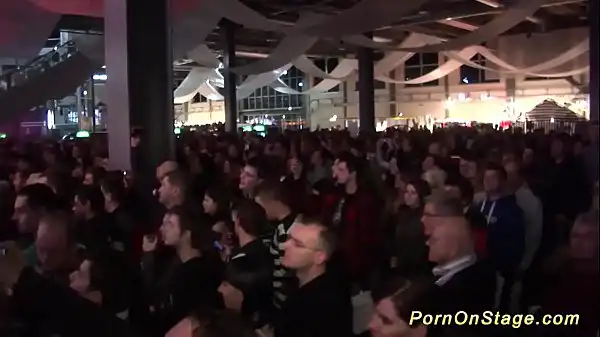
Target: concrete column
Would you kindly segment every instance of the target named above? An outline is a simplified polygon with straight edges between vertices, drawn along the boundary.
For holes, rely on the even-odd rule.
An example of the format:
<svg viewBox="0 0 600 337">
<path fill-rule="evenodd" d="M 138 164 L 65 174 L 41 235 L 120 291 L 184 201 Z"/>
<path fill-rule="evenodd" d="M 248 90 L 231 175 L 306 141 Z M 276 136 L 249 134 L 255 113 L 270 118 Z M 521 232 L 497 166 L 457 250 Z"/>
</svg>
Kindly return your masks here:
<svg viewBox="0 0 600 337">
<path fill-rule="evenodd" d="M 397 114 L 397 105 L 396 101 L 397 93 L 397 87 L 395 83 L 390 83 L 389 86 L 389 98 L 390 102 L 389 107 L 389 117 L 395 117 Z M 396 77 L 396 70 L 392 70 L 390 73 L 390 78 L 394 79 L 395 81 Z"/>
<path fill-rule="evenodd" d="M 599 4 L 600 0 L 590 0 L 589 5 L 590 31 L 590 51 L 589 55 L 590 59 L 590 79 L 589 83 L 590 101 L 590 120 L 597 122 L 599 121 L 600 103 L 600 64 L 599 37 L 600 33 L 598 12 L 600 8 Z"/>
<path fill-rule="evenodd" d="M 170 23 L 170 0 L 141 1 L 129 0 L 105 0 L 105 53 L 107 76 L 106 88 L 107 104 L 107 116 L 110 165 L 114 169 L 133 169 L 144 184 L 154 180 L 154 172 L 156 165 L 165 160 L 174 158 L 174 140 L 173 85 L 172 74 L 173 70 Z M 141 127 L 143 134 L 140 146 L 135 149 L 133 162 L 130 144 L 131 127 Z"/>
<path fill-rule="evenodd" d="M 225 90 L 224 100 L 225 118 L 225 127 L 227 132 L 236 133 L 237 131 L 238 105 L 236 92 L 237 88 L 237 75 L 229 69 L 236 67 L 235 27 L 236 28 L 233 22 L 226 20 L 222 20 L 220 27 L 220 34 L 222 39 L 223 49 L 224 82 Z"/>
<path fill-rule="evenodd" d="M 517 117 L 516 114 L 515 108 L 516 94 L 516 78 L 514 77 L 507 77 L 505 80 L 506 100 L 508 107 L 509 116 L 507 116 L 511 119 L 515 117 Z"/>
<path fill-rule="evenodd" d="M 375 132 L 375 119 L 374 74 L 374 50 L 367 48 L 359 48 L 357 53 L 359 66 L 358 73 L 358 87 L 357 89 L 359 93 L 359 129 L 360 133 L 370 133 Z"/>
</svg>

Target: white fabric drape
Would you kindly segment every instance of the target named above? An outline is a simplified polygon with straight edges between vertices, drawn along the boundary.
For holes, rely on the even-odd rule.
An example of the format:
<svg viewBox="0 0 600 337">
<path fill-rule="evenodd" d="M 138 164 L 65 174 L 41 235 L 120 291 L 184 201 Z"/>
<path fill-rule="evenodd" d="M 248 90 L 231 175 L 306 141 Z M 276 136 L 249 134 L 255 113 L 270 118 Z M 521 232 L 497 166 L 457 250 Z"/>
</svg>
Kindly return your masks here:
<svg viewBox="0 0 600 337">
<path fill-rule="evenodd" d="M 352 36 L 344 39 L 346 42 L 370 48 L 388 50 L 396 50 L 420 53 L 429 52 L 438 52 L 452 50 L 460 50 L 466 47 L 482 43 L 496 37 L 523 22 L 525 18 L 534 14 L 547 0 L 519 0 L 503 13 L 499 15 L 491 21 L 472 32 L 466 34 L 454 39 L 439 43 L 431 44 L 421 47 L 414 47 L 410 48 L 402 47 L 395 47 L 388 44 L 376 42 L 364 36 Z"/>
<path fill-rule="evenodd" d="M 589 67 L 583 67 L 579 69 L 554 73 L 542 73 L 562 65 L 588 52 L 589 50 L 589 38 L 585 38 L 579 43 L 562 53 L 553 58 L 535 65 L 524 68 L 519 68 L 501 59 L 497 56 L 489 49 L 482 46 L 474 46 L 478 53 L 502 69 L 497 69 L 480 65 L 462 57 L 454 52 L 449 52 L 445 54 L 453 59 L 475 68 L 495 72 L 509 74 L 520 74 L 544 77 L 559 77 L 570 76 L 584 72 Z"/>
<path fill-rule="evenodd" d="M 282 67 L 294 59 L 302 55 L 317 42 L 317 38 L 301 34 L 290 34 L 285 37 L 271 53 L 268 57 L 251 63 L 247 65 L 232 68 L 231 70 L 237 74 L 246 75 L 258 74 L 270 71 Z M 301 16 L 297 23 L 297 27 L 304 27 L 311 24 L 320 19 L 320 16 L 306 14 Z"/>
<path fill-rule="evenodd" d="M 208 79 L 214 77 L 215 70 L 211 68 L 199 67 L 191 70 L 190 72 L 180 85 L 176 89 L 173 95 L 175 104 L 179 104 L 184 103 L 189 101 L 197 94 L 199 89 L 202 84 L 206 83 Z"/>
<path fill-rule="evenodd" d="M 399 84 L 421 84 L 441 78 L 457 70 L 464 64 L 480 69 L 504 73 L 524 74 L 534 76 L 559 78 L 579 74 L 588 70 L 588 66 L 568 71 L 543 73 L 584 54 L 589 48 L 588 39 L 586 38 L 570 49 L 551 59 L 526 68 L 520 69 L 504 61 L 495 55 L 494 52 L 482 46 L 472 46 L 464 48 L 458 52 L 445 52 L 450 59 L 435 70 L 417 78 L 409 80 L 397 80 L 389 78 L 387 74 L 408 60 L 415 53 L 398 51 L 387 53 L 385 57 L 375 64 L 375 78 L 380 81 Z M 249 76 L 237 89 L 238 100 L 245 98 L 252 94 L 256 89 L 267 85 L 279 92 L 286 94 L 298 94 L 307 95 L 327 92 L 351 75 L 358 69 L 357 59 L 342 59 L 333 71 L 328 73 L 321 70 L 309 59 L 305 56 L 300 56 L 291 63 L 285 65 L 273 71 L 268 71 L 261 74 Z M 311 76 L 322 78 L 324 79 L 313 87 L 303 91 L 299 91 L 291 88 L 278 78 L 283 72 L 289 69 L 292 65 Z M 222 83 L 223 77 L 217 72 L 213 72 L 200 86 L 198 92 L 211 99 L 223 99 L 215 86 L 210 84 L 211 79 Z M 440 41 L 439 38 L 418 34 L 411 34 L 401 43 L 399 47 L 410 47 Z M 476 64 L 469 60 L 479 53 L 502 69 L 496 69 Z M 205 47 L 205 55 L 213 53 Z M 205 61 L 209 62 L 212 55 L 206 57 Z"/>
<path fill-rule="evenodd" d="M 329 73 L 324 72 L 319 68 L 309 59 L 305 56 L 302 56 L 293 61 L 293 65 L 301 71 L 306 74 L 311 76 L 320 78 L 324 79 L 341 80 L 351 75 L 358 67 L 357 60 L 353 59 L 344 59 L 340 60 L 337 66 Z"/>
<path fill-rule="evenodd" d="M 449 60 L 434 70 L 424 75 L 414 79 L 408 80 L 396 80 L 392 79 L 387 76 L 383 75 L 376 77 L 377 80 L 388 83 L 403 84 L 421 84 L 433 81 L 439 79 L 448 75 L 458 69 L 463 65 L 463 62 L 455 60 Z M 457 55 L 464 59 L 470 59 L 477 54 L 477 50 L 473 47 L 469 47 L 462 50 Z"/>
<path fill-rule="evenodd" d="M 217 88 L 207 81 L 201 85 L 198 89 L 198 93 L 210 100 L 223 100 L 224 98 L 218 90 Z"/>
<path fill-rule="evenodd" d="M 406 62 L 415 54 L 414 52 L 398 51 L 394 51 L 386 54 L 383 59 L 377 62 L 374 67 L 374 72 L 376 76 L 381 75 L 386 75 L 390 72 Z M 412 33 L 398 46 L 402 48 L 420 47 L 429 43 L 436 43 L 442 40 L 439 38 L 422 34 Z"/>
<path fill-rule="evenodd" d="M 192 50 L 187 53 L 187 58 L 197 63 L 202 66 L 215 68 L 219 67 L 221 62 L 220 63 L 218 59 L 216 54 L 205 44 L 201 44 Z"/>
<path fill-rule="evenodd" d="M 278 92 L 286 94 L 299 95 L 309 95 L 327 92 L 332 89 L 336 86 L 340 84 L 340 80 L 325 79 L 323 80 L 313 87 L 307 90 L 303 91 L 298 91 L 291 88 L 280 79 L 276 79 L 278 80 L 270 84 L 271 88 Z"/>
<path fill-rule="evenodd" d="M 261 88 L 270 84 L 277 80 L 281 74 L 291 68 L 292 64 L 288 64 L 284 66 L 273 71 L 266 72 L 258 75 L 248 77 L 237 89 L 237 95 L 238 100 L 245 98 L 251 95 L 256 89 Z"/>
</svg>

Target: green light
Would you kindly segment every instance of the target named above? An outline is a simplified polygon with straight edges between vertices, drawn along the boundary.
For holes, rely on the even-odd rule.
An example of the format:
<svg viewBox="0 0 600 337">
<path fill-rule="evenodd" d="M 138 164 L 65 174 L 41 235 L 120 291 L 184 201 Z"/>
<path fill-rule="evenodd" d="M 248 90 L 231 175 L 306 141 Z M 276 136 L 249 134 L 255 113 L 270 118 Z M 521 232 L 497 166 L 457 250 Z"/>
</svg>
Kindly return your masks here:
<svg viewBox="0 0 600 337">
<path fill-rule="evenodd" d="M 265 127 L 264 125 L 254 125 L 253 128 L 254 131 L 259 132 L 264 132 L 266 128 Z"/>
<path fill-rule="evenodd" d="M 90 133 L 89 132 L 84 130 L 81 130 L 77 132 L 75 136 L 77 138 L 88 138 L 90 137 Z"/>
<path fill-rule="evenodd" d="M 174 130 L 174 134 L 178 135 L 181 134 L 181 128 L 175 128 Z"/>
<path fill-rule="evenodd" d="M 6 139 L 8 136 L 6 133 L 0 133 L 0 139 Z"/>
</svg>

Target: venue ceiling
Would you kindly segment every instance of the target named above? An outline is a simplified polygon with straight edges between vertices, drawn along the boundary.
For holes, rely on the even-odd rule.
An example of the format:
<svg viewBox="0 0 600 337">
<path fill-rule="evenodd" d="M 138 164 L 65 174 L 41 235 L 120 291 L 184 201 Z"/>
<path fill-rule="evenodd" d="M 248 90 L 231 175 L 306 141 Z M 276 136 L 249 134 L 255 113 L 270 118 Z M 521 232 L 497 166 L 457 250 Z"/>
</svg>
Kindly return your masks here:
<svg viewBox="0 0 600 337">
<path fill-rule="evenodd" d="M 487 23 L 503 11 L 510 2 L 506 0 L 430 0 L 412 15 L 399 18 L 391 25 L 381 27 L 374 32 L 374 37 L 381 42 L 400 43 L 410 32 L 421 33 L 442 38 L 454 38 L 474 30 Z M 533 15 L 504 34 L 534 33 L 586 26 L 588 22 L 588 0 L 549 0 Z M 245 0 L 244 3 L 273 21 L 283 24 L 297 22 L 299 12 L 311 12 L 317 14 L 335 14 L 356 4 L 359 0 Z M 268 32 L 244 28 L 240 28 L 236 37 L 236 43 L 240 56 L 257 57 L 264 56 L 277 46 L 284 36 L 276 32 Z M 63 14 L 46 45 L 50 47 L 57 43 L 57 39 L 59 30 L 99 33 L 103 32 L 103 19 L 90 16 Z M 336 40 L 320 40 L 308 51 L 307 55 L 324 56 L 346 55 L 355 52 L 355 47 Z M 217 27 L 207 38 L 208 45 L 218 53 L 220 40 Z"/>
</svg>

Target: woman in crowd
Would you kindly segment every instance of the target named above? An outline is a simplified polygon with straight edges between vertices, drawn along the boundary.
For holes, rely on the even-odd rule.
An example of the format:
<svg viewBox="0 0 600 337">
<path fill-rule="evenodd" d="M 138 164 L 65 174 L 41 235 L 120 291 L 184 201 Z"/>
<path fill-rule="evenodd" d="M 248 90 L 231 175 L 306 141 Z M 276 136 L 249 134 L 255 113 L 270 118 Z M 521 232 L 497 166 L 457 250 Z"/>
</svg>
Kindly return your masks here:
<svg viewBox="0 0 600 337">
<path fill-rule="evenodd" d="M 392 241 L 388 243 L 389 247 L 388 259 L 389 267 L 394 275 L 402 275 L 405 277 L 410 277 L 416 275 L 428 274 L 431 269 L 427 259 L 427 248 L 425 244 L 425 236 L 423 227 L 421 221 L 425 199 L 431 192 L 431 191 L 426 181 L 419 179 L 408 182 L 404 195 L 404 205 L 400 207 L 398 214 L 394 221 L 389 237 Z"/>
<path fill-rule="evenodd" d="M 369 324 L 369 328 L 373 337 L 424 337 L 428 336 L 428 327 L 421 321 L 413 321 L 413 313 L 433 313 L 436 289 L 434 284 L 423 281 L 411 281 L 404 279 L 397 279 L 392 281 L 378 292 L 374 293 L 374 303 L 376 304 L 374 313 Z"/>
</svg>

